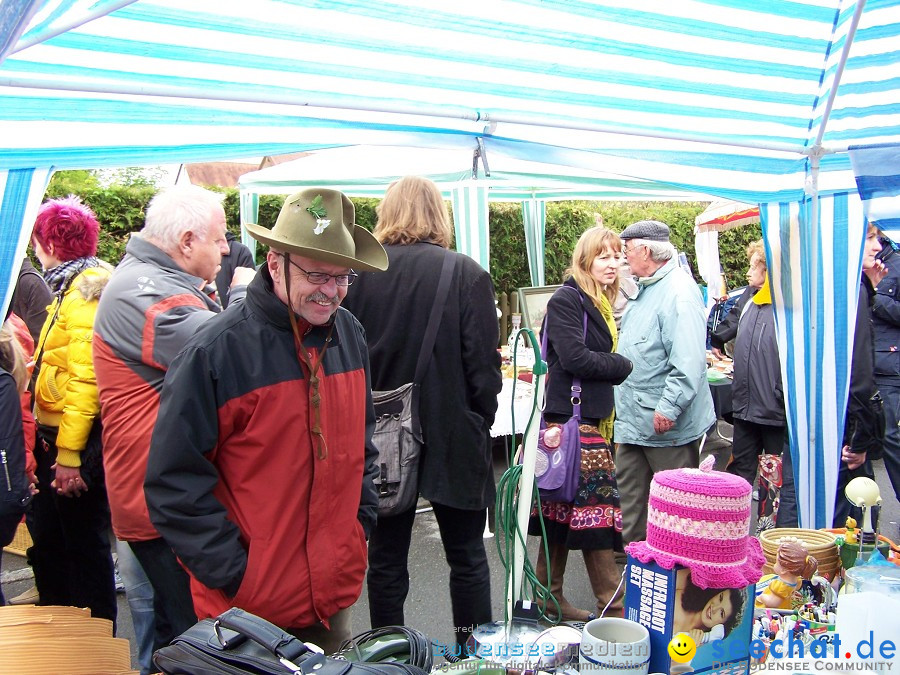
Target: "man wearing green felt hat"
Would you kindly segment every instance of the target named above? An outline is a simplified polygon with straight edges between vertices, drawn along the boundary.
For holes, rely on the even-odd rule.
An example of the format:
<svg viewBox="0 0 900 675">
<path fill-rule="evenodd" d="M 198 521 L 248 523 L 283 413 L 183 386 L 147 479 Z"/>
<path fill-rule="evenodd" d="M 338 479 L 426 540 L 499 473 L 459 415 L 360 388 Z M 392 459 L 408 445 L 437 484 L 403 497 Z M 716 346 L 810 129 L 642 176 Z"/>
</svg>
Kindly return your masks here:
<svg viewBox="0 0 900 675">
<path fill-rule="evenodd" d="M 369 232 L 355 224 L 354 204 L 339 191 L 315 188 L 299 192 L 286 199 L 273 229 L 248 224 L 250 235 L 270 247 L 265 263 L 248 287 L 246 299 L 204 324 L 171 367 L 162 391 L 159 419 L 154 431 L 145 487 L 151 519 L 189 571 L 197 617 L 215 617 L 233 605 L 258 615 L 332 653 L 351 635 L 349 607 L 358 599 L 366 567 L 366 541 L 376 518 L 374 423 L 366 340 L 359 322 L 340 306 L 358 270 L 384 271 L 389 263 L 384 249 Z"/>
</svg>

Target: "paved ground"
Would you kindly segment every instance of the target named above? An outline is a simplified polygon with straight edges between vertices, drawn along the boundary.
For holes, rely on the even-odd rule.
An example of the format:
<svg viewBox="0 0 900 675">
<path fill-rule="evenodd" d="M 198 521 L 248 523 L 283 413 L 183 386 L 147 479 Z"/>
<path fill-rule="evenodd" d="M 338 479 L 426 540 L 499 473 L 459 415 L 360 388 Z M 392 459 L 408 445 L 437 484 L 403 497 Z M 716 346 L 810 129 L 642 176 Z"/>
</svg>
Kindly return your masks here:
<svg viewBox="0 0 900 675">
<path fill-rule="evenodd" d="M 437 524 L 430 511 L 417 516 L 413 537 L 413 551 L 410 558 L 411 590 L 406 606 L 406 622 L 433 639 L 452 644 L 454 640 L 449 603 L 448 569 L 444 560 Z M 590 587 L 580 554 L 575 552 L 571 557 L 565 582 L 565 594 L 573 602 L 588 609 L 592 604 Z M 900 506 L 895 499 L 881 462 L 876 464 L 876 473 L 885 503 L 881 533 L 895 541 L 900 541 Z M 21 557 L 3 554 L 3 590 L 8 598 L 17 595 L 31 585 L 30 572 Z M 495 619 L 502 619 L 504 602 L 504 573 L 496 547 L 496 537 L 486 541 L 492 568 L 492 600 Z M 368 601 L 365 591 L 354 609 L 354 632 L 362 632 L 368 628 Z M 133 630 L 124 595 L 120 595 L 118 633 L 120 637 L 133 638 Z M 717 467 L 721 469 L 728 458 L 729 444 L 713 436 L 704 451 L 716 453 Z M 503 449 L 497 446 L 495 454 L 495 470 L 498 477 L 506 470 L 506 461 Z M 731 428 L 724 423 L 719 423 L 724 436 L 731 436 Z M 536 540 L 530 537 L 529 547 L 534 560 Z"/>
</svg>

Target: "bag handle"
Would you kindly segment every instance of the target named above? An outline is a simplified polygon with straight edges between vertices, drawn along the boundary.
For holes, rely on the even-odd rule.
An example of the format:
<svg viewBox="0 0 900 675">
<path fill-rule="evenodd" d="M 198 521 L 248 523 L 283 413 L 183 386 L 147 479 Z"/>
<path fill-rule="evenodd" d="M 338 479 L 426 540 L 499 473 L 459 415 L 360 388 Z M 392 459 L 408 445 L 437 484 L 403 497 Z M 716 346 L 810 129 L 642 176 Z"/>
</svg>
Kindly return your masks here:
<svg viewBox="0 0 900 675">
<path fill-rule="evenodd" d="M 426 368 L 431 356 L 439 326 L 439 322 L 449 290 L 452 274 L 456 261 L 456 256 L 449 251 L 444 258 L 439 282 L 418 358 L 413 383 L 418 386 L 424 378 Z"/>
<path fill-rule="evenodd" d="M 574 375 L 571 387 L 571 401 L 573 408 L 572 416 L 580 420 L 581 398 L 582 389 L 581 386 L 581 378 Z M 548 342 L 546 326 L 542 333 L 542 342 L 541 346 L 542 354 L 546 357 Z M 583 309 L 583 340 L 586 340 L 588 315 L 587 311 Z M 576 293 L 580 302 L 582 301 L 581 294 L 578 290 L 569 286 L 564 285 L 560 288 L 571 290 Z M 545 325 L 548 320 L 545 316 Z"/>
<path fill-rule="evenodd" d="M 441 274 L 418 358 L 413 381 L 411 403 L 412 417 L 411 421 L 413 434 L 416 439 L 421 442 L 423 437 L 418 413 L 419 405 L 419 394 L 420 386 L 430 361 L 446 299 L 448 295 L 453 272 L 456 262 L 456 255 L 449 252 L 444 257 Z"/>
<path fill-rule="evenodd" d="M 306 672 L 306 668 L 294 663 L 299 656 L 309 653 L 316 662 L 319 656 L 324 664 L 324 655 L 312 652 L 306 644 L 273 624 L 260 617 L 238 608 L 231 608 L 215 619 L 214 626 L 215 635 L 224 649 L 241 643 L 246 638 L 250 638 L 268 650 L 287 668 L 292 672 Z M 237 637 L 226 640 L 221 631 L 222 627 L 239 633 Z M 310 661 L 309 656 L 303 662 Z"/>
</svg>

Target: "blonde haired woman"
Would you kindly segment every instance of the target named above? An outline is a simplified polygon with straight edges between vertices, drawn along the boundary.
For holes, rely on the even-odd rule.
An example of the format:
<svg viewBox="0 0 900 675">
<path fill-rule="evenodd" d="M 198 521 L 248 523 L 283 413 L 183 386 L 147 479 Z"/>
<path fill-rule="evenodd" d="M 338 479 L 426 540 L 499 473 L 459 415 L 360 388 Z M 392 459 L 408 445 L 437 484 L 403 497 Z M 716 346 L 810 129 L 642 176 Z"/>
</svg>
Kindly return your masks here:
<svg viewBox="0 0 900 675">
<path fill-rule="evenodd" d="M 738 320 L 734 351 L 734 372 L 732 393 L 734 424 L 733 460 L 728 467 L 728 471 L 743 478 L 753 485 L 756 480 L 759 454 L 780 455 L 786 439 L 786 423 L 780 361 L 777 343 L 773 305 L 763 241 L 758 239 L 747 247 L 749 266 L 747 274 L 748 286 L 760 289 L 742 308 Z"/>
<path fill-rule="evenodd" d="M 490 434 L 501 386 L 498 327 L 491 276 L 471 258 L 450 250 L 453 229 L 440 189 L 429 179 L 410 175 L 392 184 L 377 209 L 378 221 L 374 233 L 387 252 L 390 263 L 387 272 L 361 273 L 342 304 L 357 316 L 367 333 L 373 390 L 390 390 L 413 381 L 416 364 L 445 258 L 454 258 L 454 270 L 429 366 L 421 384 L 419 409 L 424 445 L 418 476 L 420 494 L 431 502 L 450 569 L 450 592 L 456 641 L 461 648 L 473 627 L 491 621 L 490 573 L 483 538 L 487 509 L 495 500 Z M 408 557 L 415 514 L 415 507 L 393 517 L 380 517 L 369 543 L 368 589 L 371 626 L 404 625 L 404 605 L 409 589 Z"/>
<path fill-rule="evenodd" d="M 632 370 L 632 362 L 615 352 L 618 333 L 613 315 L 613 304 L 618 294 L 622 244 L 617 234 L 601 225 L 585 230 L 575 246 L 569 277 L 550 299 L 542 331 L 547 337 L 546 359 L 549 367 L 544 418 L 547 423 L 565 423 L 573 413 L 571 386 L 575 378 L 581 379 L 581 475 L 574 503 L 544 502 L 542 508 L 549 559 L 541 545 L 536 571 L 539 582 L 547 583 L 560 608 L 560 618 L 566 620 L 588 620 L 592 613 L 574 607 L 562 595 L 564 573 L 570 549 L 582 549 L 599 614 L 610 603 L 607 615 L 622 615 L 621 595 L 615 593 L 619 578 L 613 552 L 622 550 L 622 524 L 614 462 L 611 450 L 614 413 L 613 386 L 622 382 Z M 555 615 L 555 604 L 547 599 L 546 612 Z M 541 534 L 536 522 L 532 519 L 531 534 Z"/>
</svg>

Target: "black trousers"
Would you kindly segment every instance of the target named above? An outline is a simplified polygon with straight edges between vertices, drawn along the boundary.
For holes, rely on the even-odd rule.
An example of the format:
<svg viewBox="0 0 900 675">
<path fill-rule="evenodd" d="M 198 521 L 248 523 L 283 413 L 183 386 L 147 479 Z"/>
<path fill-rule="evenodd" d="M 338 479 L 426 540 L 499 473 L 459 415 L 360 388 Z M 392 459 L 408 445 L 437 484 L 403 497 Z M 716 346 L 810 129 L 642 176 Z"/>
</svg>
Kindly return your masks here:
<svg viewBox="0 0 900 675">
<path fill-rule="evenodd" d="M 34 543 L 29 552 L 41 605 L 60 605 L 90 608 L 92 616 L 111 620 L 115 628 L 117 606 L 113 563 L 109 536 L 110 526 L 110 514 L 105 486 L 102 480 L 90 483 L 89 489 L 78 497 L 60 497 L 51 485 L 54 475 L 52 467 L 56 460 L 55 434 L 45 434 L 39 430 L 35 452 L 39 493 L 32 500 L 33 524 L 31 531 Z M 94 424 L 87 445 L 100 444 L 100 425 Z"/>
<path fill-rule="evenodd" d="M 884 444 L 884 465 L 892 485 L 896 497 L 900 502 L 900 425 L 900 388 L 898 384 L 900 378 L 888 377 L 876 377 L 876 383 L 883 399 L 886 424 Z"/>
<path fill-rule="evenodd" d="M 765 425 L 734 418 L 732 460 L 728 467 L 727 471 L 748 481 L 751 485 L 755 485 L 758 466 L 758 459 L 761 453 L 780 455 L 785 442 L 786 427 Z"/>
<path fill-rule="evenodd" d="M 858 527 L 862 527 L 862 510 L 849 502 L 845 495 L 845 488 L 851 479 L 861 476 L 874 478 L 874 472 L 871 461 L 867 459 L 862 465 L 851 471 L 845 462 L 840 463 L 835 501 L 835 507 L 832 528 L 844 528 L 848 515 L 857 520 Z M 791 454 L 787 445 L 784 450 L 782 462 L 783 478 L 783 485 L 781 490 L 779 511 L 775 525 L 780 528 L 799 527 L 795 482 Z M 877 526 L 878 513 L 880 509 L 876 507 L 873 511 L 873 524 Z M 808 477 L 801 476 L 799 480 L 808 480 Z"/>
<path fill-rule="evenodd" d="M 129 542 L 129 546 L 143 569 L 153 588 L 154 596 L 155 625 L 154 636 L 154 651 L 169 644 L 172 640 L 197 623 L 191 594 L 189 577 L 172 550 L 161 537 L 151 540 Z"/>
<path fill-rule="evenodd" d="M 490 573 L 483 537 L 486 521 L 486 510 L 463 510 L 432 503 L 450 570 L 450 593 L 456 643 L 463 646 L 469 635 L 477 626 L 491 621 L 491 604 Z M 369 569 L 367 579 L 370 619 L 373 628 L 391 625 L 405 625 L 403 608 L 409 589 L 408 557 L 415 514 L 415 507 L 406 512 L 393 517 L 380 517 L 369 543 Z"/>
<path fill-rule="evenodd" d="M 0 516 L 0 561 L 2 561 L 2 548 L 10 544 L 14 539 L 16 531 L 21 520 L 21 515 L 17 514 Z M 0 607 L 5 605 L 5 599 L 2 590 L 2 586 L 0 586 Z"/>
</svg>

